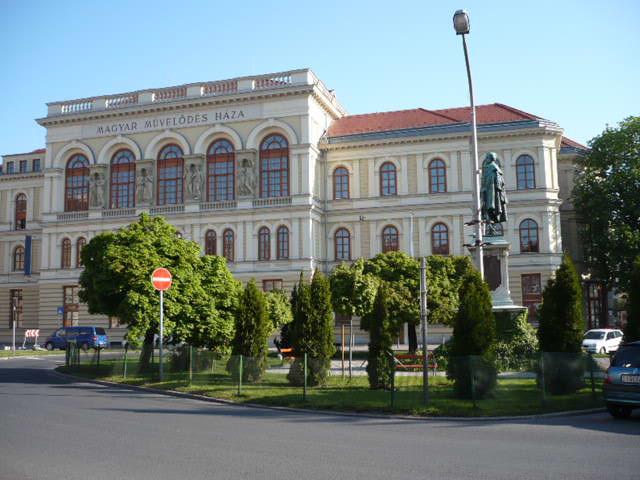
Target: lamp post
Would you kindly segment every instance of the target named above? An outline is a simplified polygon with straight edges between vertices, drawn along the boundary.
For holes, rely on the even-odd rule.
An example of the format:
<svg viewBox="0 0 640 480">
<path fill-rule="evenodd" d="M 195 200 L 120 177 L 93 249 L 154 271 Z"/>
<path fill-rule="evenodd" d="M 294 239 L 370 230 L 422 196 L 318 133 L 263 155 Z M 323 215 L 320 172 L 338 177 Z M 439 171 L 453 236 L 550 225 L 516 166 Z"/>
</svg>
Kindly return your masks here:
<svg viewBox="0 0 640 480">
<path fill-rule="evenodd" d="M 459 10 L 454 13 L 453 20 L 454 28 L 457 35 L 462 35 L 462 40 L 465 58 L 468 80 L 471 110 L 472 128 L 472 154 L 474 165 L 474 214 L 471 224 L 475 225 L 475 244 L 477 257 L 476 263 L 482 279 L 484 280 L 483 249 L 483 238 L 481 212 L 480 187 L 480 173 L 477 148 L 477 127 L 473 85 L 469 59 L 465 35 L 470 32 L 470 25 L 468 13 L 463 10 Z"/>
</svg>

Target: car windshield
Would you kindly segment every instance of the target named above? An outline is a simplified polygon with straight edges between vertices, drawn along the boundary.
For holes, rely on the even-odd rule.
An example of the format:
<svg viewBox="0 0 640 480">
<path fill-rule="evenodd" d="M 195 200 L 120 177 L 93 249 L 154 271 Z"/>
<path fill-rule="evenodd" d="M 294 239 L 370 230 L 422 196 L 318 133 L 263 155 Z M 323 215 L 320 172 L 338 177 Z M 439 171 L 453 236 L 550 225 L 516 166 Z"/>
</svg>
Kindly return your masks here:
<svg viewBox="0 0 640 480">
<path fill-rule="evenodd" d="M 599 340 L 604 338 L 605 332 L 600 332 L 590 331 L 585 333 L 584 339 L 593 340 Z"/>
<path fill-rule="evenodd" d="M 612 362 L 612 366 L 617 367 L 637 368 L 640 367 L 640 346 L 629 346 L 625 347 L 621 347 L 617 352 L 614 357 Z"/>
</svg>

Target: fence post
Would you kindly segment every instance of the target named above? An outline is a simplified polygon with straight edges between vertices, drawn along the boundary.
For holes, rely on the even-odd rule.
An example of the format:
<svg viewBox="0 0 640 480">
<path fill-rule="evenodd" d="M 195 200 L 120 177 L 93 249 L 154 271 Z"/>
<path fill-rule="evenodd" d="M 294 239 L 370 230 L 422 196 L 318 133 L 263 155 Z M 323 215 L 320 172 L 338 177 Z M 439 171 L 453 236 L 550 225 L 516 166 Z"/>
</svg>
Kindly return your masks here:
<svg viewBox="0 0 640 480">
<path fill-rule="evenodd" d="M 395 364 L 395 360 L 392 352 L 388 352 L 391 358 L 391 408 L 395 408 L 395 373 L 396 369 Z"/>
<path fill-rule="evenodd" d="M 540 365 L 541 379 L 542 397 L 542 401 L 543 407 L 546 402 L 546 390 L 545 373 L 544 356 L 544 352 L 540 352 Z"/>
<path fill-rule="evenodd" d="M 473 406 L 474 409 L 477 409 L 476 392 L 476 384 L 473 366 L 473 357 L 469 356 L 468 358 L 469 360 L 468 365 L 469 363 L 469 370 L 471 381 L 471 390 Z"/>
<path fill-rule="evenodd" d="M 189 385 L 193 384 L 192 383 L 193 377 L 193 347 L 194 346 L 190 345 L 189 350 Z"/>
<path fill-rule="evenodd" d="M 128 344 L 129 343 L 125 344 L 124 358 L 123 373 L 123 378 L 126 379 L 127 375 L 127 358 L 128 348 Z"/>
<path fill-rule="evenodd" d="M 304 370 L 303 374 L 304 378 L 303 395 L 303 401 L 307 401 L 307 353 L 304 353 Z"/>
<path fill-rule="evenodd" d="M 238 396 L 240 396 L 242 391 L 242 386 L 243 366 L 243 355 L 240 355 L 239 364 L 239 368 L 238 387 Z"/>
<path fill-rule="evenodd" d="M 594 360 L 593 355 L 590 351 L 589 353 L 590 373 L 592 396 L 595 401 L 596 398 L 595 384 L 594 377 Z"/>
</svg>

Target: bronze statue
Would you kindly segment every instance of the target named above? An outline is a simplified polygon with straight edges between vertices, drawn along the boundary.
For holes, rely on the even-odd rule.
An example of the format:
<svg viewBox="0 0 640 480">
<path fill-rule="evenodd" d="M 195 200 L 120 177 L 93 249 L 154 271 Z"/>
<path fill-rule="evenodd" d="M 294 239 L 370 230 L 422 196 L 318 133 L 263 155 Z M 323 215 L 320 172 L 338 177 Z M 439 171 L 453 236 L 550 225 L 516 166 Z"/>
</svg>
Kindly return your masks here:
<svg viewBox="0 0 640 480">
<path fill-rule="evenodd" d="M 505 184 L 502 170 L 497 155 L 493 152 L 489 152 L 485 157 L 482 168 L 482 176 L 480 192 L 481 204 L 481 218 L 488 226 L 488 233 L 491 234 L 494 230 L 490 224 L 506 222 L 507 218 L 506 204 L 507 204 Z"/>
</svg>

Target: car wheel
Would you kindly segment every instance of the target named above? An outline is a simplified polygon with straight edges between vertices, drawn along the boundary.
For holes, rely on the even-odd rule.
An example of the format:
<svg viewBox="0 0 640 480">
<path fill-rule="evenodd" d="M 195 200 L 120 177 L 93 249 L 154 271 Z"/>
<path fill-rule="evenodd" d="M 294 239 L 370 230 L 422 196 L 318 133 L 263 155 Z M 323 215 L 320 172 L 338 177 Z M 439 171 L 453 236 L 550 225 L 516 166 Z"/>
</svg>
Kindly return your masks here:
<svg viewBox="0 0 640 480">
<path fill-rule="evenodd" d="M 87 342 L 83 342 L 81 345 L 81 349 L 85 352 L 87 352 L 89 349 L 89 344 Z"/>
<path fill-rule="evenodd" d="M 50 351 L 54 350 L 54 344 L 51 342 L 47 342 L 45 345 L 46 350 Z"/>
<path fill-rule="evenodd" d="M 606 347 L 601 347 L 599 351 L 600 354 L 606 354 L 607 352 L 605 348 Z"/>
<path fill-rule="evenodd" d="M 632 411 L 631 407 L 613 404 L 607 404 L 607 408 L 609 412 L 613 417 L 618 418 L 624 419 L 630 416 Z"/>
</svg>

